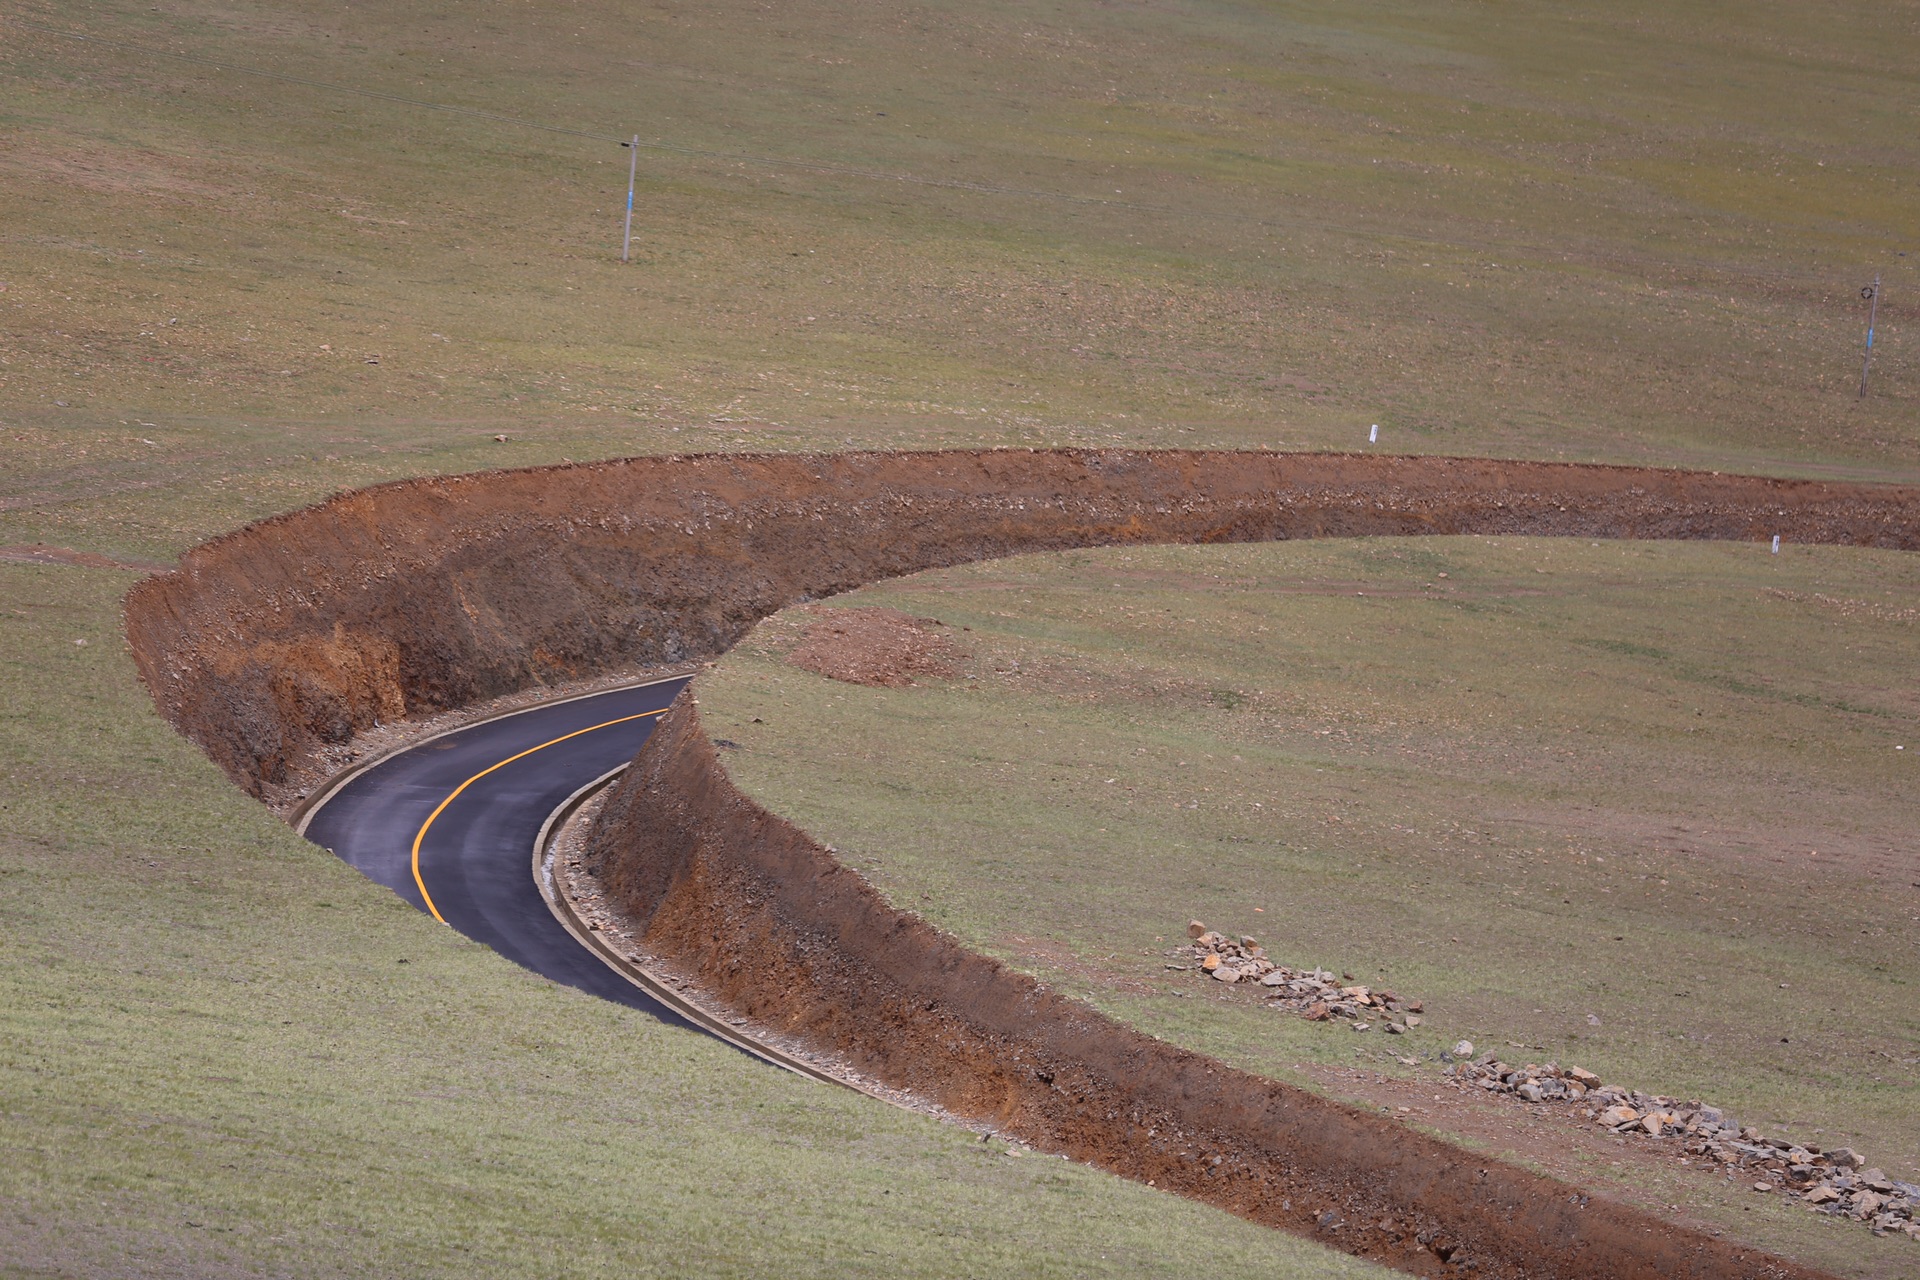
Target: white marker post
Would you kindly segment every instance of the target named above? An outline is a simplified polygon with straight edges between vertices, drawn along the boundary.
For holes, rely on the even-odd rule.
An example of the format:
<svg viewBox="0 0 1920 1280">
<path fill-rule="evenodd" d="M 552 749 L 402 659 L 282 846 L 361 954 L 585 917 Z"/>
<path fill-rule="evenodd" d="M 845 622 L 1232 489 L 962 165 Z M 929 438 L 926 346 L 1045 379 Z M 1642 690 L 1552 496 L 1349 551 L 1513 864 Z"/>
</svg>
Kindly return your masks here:
<svg viewBox="0 0 1920 1280">
<path fill-rule="evenodd" d="M 1874 283 L 1861 290 L 1862 298 L 1870 301 L 1870 313 L 1867 331 L 1861 384 L 1859 394 L 1860 398 L 1865 398 L 1867 393 L 1875 324 L 1877 317 L 1877 306 L 1881 285 L 1881 279 L 1877 274 Z"/>
<path fill-rule="evenodd" d="M 1377 443 L 1379 427 L 1378 424 L 1373 424 L 1370 432 L 1369 443 Z"/>
<path fill-rule="evenodd" d="M 627 198 L 621 262 L 629 261 L 631 230 L 634 203 L 635 181 L 637 173 L 638 135 L 634 135 L 632 141 L 620 144 L 631 149 L 629 187 Z"/>
<path fill-rule="evenodd" d="M 1775 534 L 1772 539 L 1772 545 L 1771 549 L 1772 553 L 1776 555 L 1779 553 L 1781 541 L 1780 535 Z"/>
</svg>

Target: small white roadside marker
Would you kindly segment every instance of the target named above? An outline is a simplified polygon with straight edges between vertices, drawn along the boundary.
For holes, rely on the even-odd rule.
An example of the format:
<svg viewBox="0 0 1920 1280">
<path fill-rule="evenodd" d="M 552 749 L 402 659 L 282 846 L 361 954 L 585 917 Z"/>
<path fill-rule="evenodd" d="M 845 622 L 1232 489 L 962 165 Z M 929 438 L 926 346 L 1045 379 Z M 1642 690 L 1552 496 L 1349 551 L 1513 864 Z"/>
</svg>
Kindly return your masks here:
<svg viewBox="0 0 1920 1280">
<path fill-rule="evenodd" d="M 1780 535 L 1774 534 L 1772 540 L 1772 553 L 1778 555 L 1780 548 Z"/>
<path fill-rule="evenodd" d="M 1373 424 L 1370 431 L 1369 443 L 1377 443 L 1379 427 L 1378 424 Z"/>
</svg>

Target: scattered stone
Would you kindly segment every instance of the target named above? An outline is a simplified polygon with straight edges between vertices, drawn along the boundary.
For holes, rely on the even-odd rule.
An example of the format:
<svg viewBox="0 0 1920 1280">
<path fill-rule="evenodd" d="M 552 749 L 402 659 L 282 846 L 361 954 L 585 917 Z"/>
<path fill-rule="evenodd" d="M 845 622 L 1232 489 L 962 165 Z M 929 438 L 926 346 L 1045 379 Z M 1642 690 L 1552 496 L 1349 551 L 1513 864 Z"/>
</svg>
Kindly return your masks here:
<svg viewBox="0 0 1920 1280">
<path fill-rule="evenodd" d="M 1316 968 L 1299 968 L 1275 964 L 1254 936 L 1231 937 L 1208 928 L 1202 920 L 1191 920 L 1187 928 L 1190 944 L 1169 949 L 1169 971 L 1185 968 L 1194 960 L 1202 973 L 1224 983 L 1257 985 L 1268 994 L 1268 1006 L 1313 1020 L 1381 1021 L 1385 1033 L 1399 1035 L 1421 1024 L 1422 1001 L 1404 1001 L 1394 992 L 1353 984 L 1352 976 Z M 1465 1042 L 1466 1052 L 1455 1056 L 1471 1056 L 1472 1044 Z"/>
<path fill-rule="evenodd" d="M 1741 1126 L 1714 1105 L 1647 1094 L 1604 1082 L 1593 1071 L 1549 1063 L 1516 1065 L 1501 1061 L 1494 1052 L 1471 1058 L 1463 1041 L 1447 1071 L 1455 1086 L 1509 1094 L 1529 1103 L 1585 1103 L 1577 1114 L 1625 1139 L 1673 1143 L 1687 1158 L 1702 1157 L 1700 1168 L 1746 1172 L 1756 1193 L 1780 1192 L 1822 1214 L 1843 1215 L 1869 1225 L 1877 1234 L 1904 1234 L 1920 1240 L 1920 1185 L 1892 1179 L 1847 1147 L 1824 1153 L 1817 1145 L 1764 1135 L 1753 1126 Z"/>
<path fill-rule="evenodd" d="M 1822 1214 L 1850 1217 L 1879 1234 L 1903 1234 L 1920 1241 L 1920 1184 L 1893 1179 L 1848 1147 L 1824 1152 L 1815 1144 L 1768 1137 L 1704 1102 L 1653 1095 L 1608 1082 L 1584 1067 L 1502 1061 L 1494 1051 L 1477 1055 L 1473 1041 L 1462 1039 L 1437 1056 L 1453 1086 L 1509 1095 L 1530 1105 L 1567 1105 L 1581 1117 L 1627 1141 L 1665 1144 L 1700 1169 L 1725 1172 L 1730 1181 L 1744 1171 L 1755 1194 L 1778 1192 Z M 1352 974 L 1276 965 L 1253 937 L 1228 937 L 1195 920 L 1188 925 L 1189 945 L 1170 949 L 1168 970 L 1191 970 L 1224 983 L 1258 986 L 1271 1008 L 1292 1012 L 1309 1021 L 1345 1020 L 1352 1031 L 1404 1035 L 1422 1024 L 1423 1003 L 1355 982 Z M 1416 1065 L 1419 1058 L 1397 1057 L 1403 1065 Z"/>
</svg>

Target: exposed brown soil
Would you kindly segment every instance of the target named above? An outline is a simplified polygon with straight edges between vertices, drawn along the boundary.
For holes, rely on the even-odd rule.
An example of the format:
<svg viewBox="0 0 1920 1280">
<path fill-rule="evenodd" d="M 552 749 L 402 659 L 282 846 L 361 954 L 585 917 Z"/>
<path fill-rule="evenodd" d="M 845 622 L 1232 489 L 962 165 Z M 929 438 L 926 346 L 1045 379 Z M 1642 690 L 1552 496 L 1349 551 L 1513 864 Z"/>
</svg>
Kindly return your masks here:
<svg viewBox="0 0 1920 1280">
<path fill-rule="evenodd" d="M 134 658 L 163 713 L 256 796 L 358 730 L 608 670 L 714 657 L 775 609 L 900 574 L 1021 552 L 1116 544 L 1229 542 L 1373 534 L 1551 534 L 1593 537 L 1767 539 L 1913 549 L 1920 544 L 1920 489 L 1533 462 L 1272 453 L 999 450 L 892 453 L 662 457 L 402 482 L 343 494 L 312 508 L 263 521 L 187 552 L 179 569 L 139 584 L 128 597 L 127 622 Z"/>
<path fill-rule="evenodd" d="M 1608 1180 L 1609 1196 L 1698 1230 L 1714 1231 L 1708 1221 L 1680 1218 L 1681 1209 L 1642 1188 L 1692 1163 L 1680 1144 L 1645 1138 L 1621 1138 L 1582 1119 L 1576 1110 L 1528 1104 L 1508 1094 L 1494 1094 L 1460 1085 L 1447 1077 L 1411 1078 L 1358 1068 L 1311 1064 L 1304 1069 L 1324 1091 L 1378 1108 L 1397 1122 L 1422 1126 L 1485 1148 L 1499 1148 L 1552 1176 L 1578 1183 L 1587 1174 L 1583 1166 L 1603 1162 L 1623 1171 Z"/>
<path fill-rule="evenodd" d="M 1453 1147 L 1393 1121 L 1155 1040 L 969 950 L 916 917 L 898 910 L 796 826 L 763 810 L 734 787 L 699 724 L 696 700 L 683 693 L 614 792 L 588 840 L 586 867 L 639 926 L 639 944 L 699 972 L 715 996 L 759 1022 L 837 1053 L 871 1077 L 1034 1144 L 1418 1275 L 1456 1274 L 1466 1265 L 1487 1277 L 1812 1277 L 1815 1271 L 1679 1226 L 1547 1177 Z"/>
<path fill-rule="evenodd" d="M 899 687 L 913 684 L 915 677 L 944 677 L 954 674 L 955 646 L 937 619 L 916 618 L 894 609 L 871 607 L 827 610 L 808 626 L 798 644 L 786 655 L 789 663 L 831 679 L 872 686 Z"/>
<path fill-rule="evenodd" d="M 129 593 L 126 623 L 136 662 L 163 713 L 252 794 L 264 795 L 364 728 L 608 671 L 716 656 L 774 610 L 886 577 L 1015 553 L 1098 545 L 1423 533 L 1763 539 L 1920 549 L 1920 489 L 1523 462 L 1282 454 L 993 451 L 660 458 L 405 482 L 347 494 L 204 545 Z M 1466 1153 L 1382 1119 L 1155 1041 L 1049 992 L 895 910 L 803 833 L 733 790 L 685 698 L 653 737 L 593 833 L 592 857 L 655 953 L 689 966 L 742 1013 L 846 1057 L 875 1078 L 1029 1141 L 1422 1275 L 1470 1262 L 1488 1276 L 1809 1276 L 1815 1273 L 1587 1196 L 1569 1185 Z"/>
</svg>

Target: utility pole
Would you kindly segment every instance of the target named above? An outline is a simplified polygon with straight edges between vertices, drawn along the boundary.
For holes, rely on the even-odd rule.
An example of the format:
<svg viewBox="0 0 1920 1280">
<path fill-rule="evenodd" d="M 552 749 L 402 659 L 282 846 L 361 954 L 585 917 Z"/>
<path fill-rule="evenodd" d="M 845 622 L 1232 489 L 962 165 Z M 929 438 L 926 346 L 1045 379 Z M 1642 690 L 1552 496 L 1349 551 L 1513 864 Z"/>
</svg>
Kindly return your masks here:
<svg viewBox="0 0 1920 1280">
<path fill-rule="evenodd" d="M 629 261 L 635 182 L 637 171 L 638 135 L 634 135 L 632 141 L 620 145 L 630 148 L 630 170 L 621 259 L 623 263 Z"/>
<path fill-rule="evenodd" d="M 1859 397 L 1865 398 L 1867 393 L 1875 324 L 1877 317 L 1877 306 L 1881 285 L 1881 277 L 1877 275 L 1872 285 L 1861 289 L 1862 299 L 1870 301 L 1870 316 L 1867 330 L 1865 351 Z"/>
</svg>

